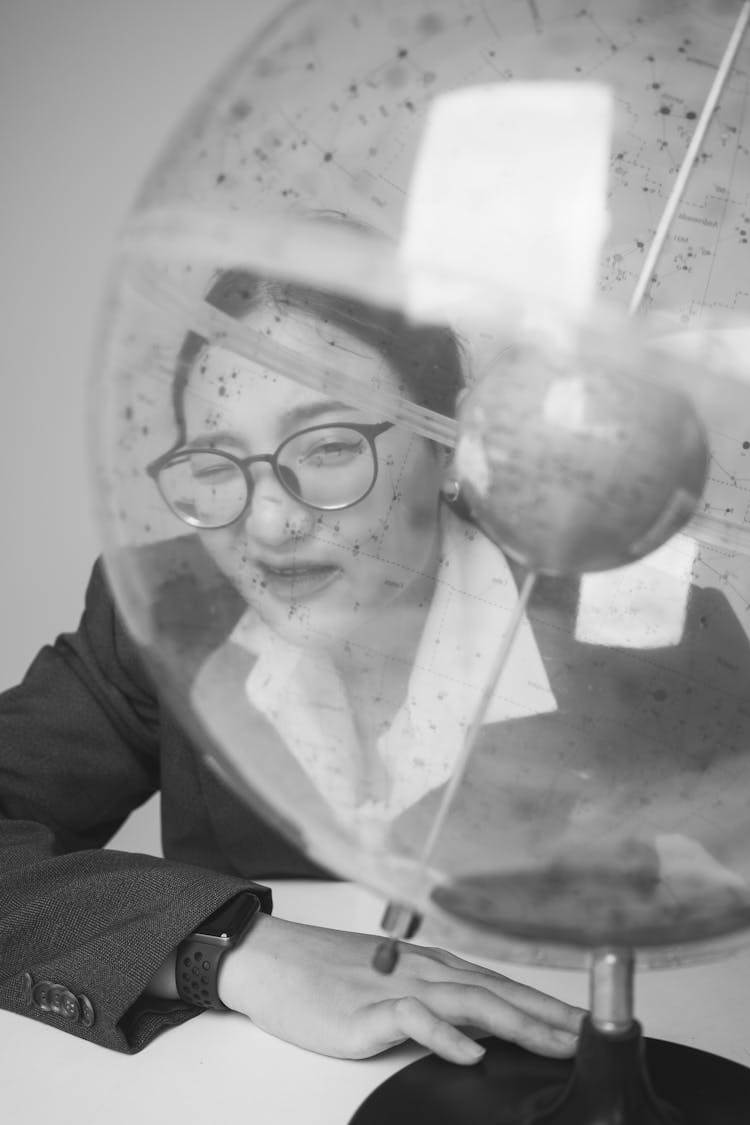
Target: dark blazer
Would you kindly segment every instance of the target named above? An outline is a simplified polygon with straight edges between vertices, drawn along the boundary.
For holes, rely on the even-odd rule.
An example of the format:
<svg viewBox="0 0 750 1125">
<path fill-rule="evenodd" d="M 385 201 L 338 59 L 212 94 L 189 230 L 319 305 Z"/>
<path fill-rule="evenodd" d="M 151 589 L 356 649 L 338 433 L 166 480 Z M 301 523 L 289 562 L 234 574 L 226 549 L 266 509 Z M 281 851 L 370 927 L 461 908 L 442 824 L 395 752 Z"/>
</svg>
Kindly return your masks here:
<svg viewBox="0 0 750 1125">
<path fill-rule="evenodd" d="M 180 1023 L 200 1011 L 183 1003 L 141 997 L 143 989 L 169 952 L 218 906 L 259 877 L 319 875 L 324 874 L 226 789 L 198 756 L 163 698 L 119 619 L 99 563 L 93 571 L 79 628 L 40 652 L 20 685 L 0 695 L 0 1005 L 116 1050 L 137 1052 L 165 1027 Z M 162 805 L 162 840 L 165 859 L 103 849 L 131 811 L 160 788 Z M 264 893 L 264 907 L 270 910 L 270 894 Z"/>
<path fill-rule="evenodd" d="M 139 1051 L 162 1029 L 198 1014 L 185 1004 L 142 997 L 143 988 L 166 956 L 211 911 L 258 877 L 326 875 L 224 784 L 186 734 L 119 619 L 99 563 L 92 574 L 80 627 L 40 652 L 22 684 L 0 696 L 0 1005 L 120 1051 Z M 448 870 L 460 877 L 492 869 L 493 853 L 505 845 L 509 819 L 523 827 L 533 848 L 535 825 L 564 818 L 574 798 L 576 770 L 596 768 L 602 781 L 610 781 L 616 809 L 624 756 L 662 754 L 659 775 L 683 782 L 717 766 L 744 772 L 750 751 L 750 647 L 723 595 L 710 589 L 693 593 L 682 644 L 663 651 L 607 650 L 571 642 L 578 593 L 575 582 L 545 580 L 540 584 L 529 614 L 559 710 L 485 729 L 440 846 Z M 244 606 L 210 568 L 176 569 L 166 562 L 153 615 L 167 648 L 184 645 L 193 625 L 201 640 L 180 654 L 184 668 L 194 668 L 227 637 Z M 164 859 L 102 849 L 128 814 L 160 788 Z M 422 839 L 439 794 L 431 793 L 400 819 L 394 829 L 401 848 L 413 851 Z M 680 726 L 679 710 L 659 709 L 671 693 L 697 689 L 700 702 Z M 212 608 L 212 621 L 195 613 L 202 596 Z M 550 763 L 556 763 L 555 785 L 548 784 Z"/>
</svg>

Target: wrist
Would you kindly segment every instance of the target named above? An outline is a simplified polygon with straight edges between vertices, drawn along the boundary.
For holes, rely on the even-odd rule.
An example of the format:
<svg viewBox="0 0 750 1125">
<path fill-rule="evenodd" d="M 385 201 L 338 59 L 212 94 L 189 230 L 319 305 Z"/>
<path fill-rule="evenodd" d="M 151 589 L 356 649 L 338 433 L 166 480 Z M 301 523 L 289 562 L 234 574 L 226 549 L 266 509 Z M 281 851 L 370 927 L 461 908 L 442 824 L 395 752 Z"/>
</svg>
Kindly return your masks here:
<svg viewBox="0 0 750 1125">
<path fill-rule="evenodd" d="M 235 947 L 225 953 L 219 967 L 217 981 L 217 992 L 222 1003 L 229 1009 L 250 1015 L 247 997 L 252 994 L 257 985 L 261 972 L 259 964 L 265 949 L 271 939 L 271 933 L 276 921 L 271 915 L 260 913 L 256 918 L 252 927 Z"/>
</svg>

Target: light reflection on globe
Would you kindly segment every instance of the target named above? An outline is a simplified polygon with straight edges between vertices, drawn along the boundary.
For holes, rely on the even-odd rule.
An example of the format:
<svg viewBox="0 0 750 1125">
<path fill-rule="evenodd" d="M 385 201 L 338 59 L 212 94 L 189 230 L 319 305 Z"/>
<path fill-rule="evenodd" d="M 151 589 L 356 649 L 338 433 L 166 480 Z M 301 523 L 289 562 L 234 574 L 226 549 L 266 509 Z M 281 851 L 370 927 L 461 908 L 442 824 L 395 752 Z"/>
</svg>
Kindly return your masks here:
<svg viewBox="0 0 750 1125">
<path fill-rule="evenodd" d="M 246 48 L 193 110 L 151 173 L 123 235 L 97 360 L 95 468 L 107 567 L 121 610 L 173 703 L 205 750 L 199 769 L 219 775 L 233 799 L 253 801 L 317 862 L 413 907 L 459 948 L 578 964 L 594 944 L 627 944 L 653 963 L 740 935 L 750 924 L 750 838 L 746 797 L 750 762 L 750 507 L 750 382 L 734 352 L 663 344 L 676 322 L 700 334 L 717 311 L 747 318 L 748 295 L 737 282 L 747 255 L 750 125 L 742 115 L 746 69 L 731 79 L 649 292 L 648 309 L 665 315 L 658 327 L 625 322 L 622 311 L 734 15 L 732 5 L 507 3 L 500 28 L 479 2 L 295 4 Z M 593 333 L 595 355 L 548 375 L 558 361 L 498 323 L 477 323 L 458 340 L 450 324 L 415 324 L 402 311 L 396 250 L 411 171 L 428 105 L 445 89 L 517 78 L 592 76 L 615 88 L 617 108 L 611 170 L 611 223 L 600 287 L 618 331 Z M 457 765 L 527 569 L 541 572 L 435 848 L 424 851 L 440 802 Z M 456 475 L 465 493 L 456 503 L 447 487 Z M 464 377 L 472 387 L 452 420 Z"/>
</svg>

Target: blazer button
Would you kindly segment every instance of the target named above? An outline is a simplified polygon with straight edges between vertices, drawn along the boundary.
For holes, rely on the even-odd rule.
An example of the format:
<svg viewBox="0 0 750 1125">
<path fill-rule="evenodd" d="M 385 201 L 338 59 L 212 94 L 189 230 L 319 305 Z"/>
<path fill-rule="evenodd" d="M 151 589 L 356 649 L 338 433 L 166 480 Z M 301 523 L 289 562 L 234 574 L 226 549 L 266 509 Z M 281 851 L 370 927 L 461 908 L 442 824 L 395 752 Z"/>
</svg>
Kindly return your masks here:
<svg viewBox="0 0 750 1125">
<path fill-rule="evenodd" d="M 86 1027 L 91 1027 L 95 1021 L 94 1009 L 89 998 L 82 994 L 78 996 L 62 984 L 49 981 L 40 981 L 35 983 L 29 973 L 24 973 L 23 978 L 26 1003 L 41 1011 L 51 1013 L 73 1023 L 80 1023 Z"/>
</svg>

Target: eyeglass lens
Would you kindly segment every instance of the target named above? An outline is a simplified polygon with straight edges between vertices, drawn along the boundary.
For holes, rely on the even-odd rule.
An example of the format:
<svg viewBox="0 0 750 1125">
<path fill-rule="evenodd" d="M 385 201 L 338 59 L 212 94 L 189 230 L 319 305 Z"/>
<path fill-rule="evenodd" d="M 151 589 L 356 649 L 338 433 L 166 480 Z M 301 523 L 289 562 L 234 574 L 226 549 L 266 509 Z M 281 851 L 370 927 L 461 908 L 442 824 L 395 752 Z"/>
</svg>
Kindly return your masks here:
<svg viewBox="0 0 750 1125">
<path fill-rule="evenodd" d="M 375 474 L 375 463 L 370 442 L 359 431 L 343 426 L 318 427 L 295 435 L 279 446 L 273 462 L 277 478 L 292 496 L 314 507 L 331 510 L 347 507 L 362 498 L 371 488 Z M 203 527 L 222 527 L 240 517 L 250 499 L 252 486 L 251 469 L 244 469 L 237 461 L 218 451 L 184 451 L 161 470 L 159 481 L 161 490 L 170 507 L 186 522 Z"/>
</svg>

